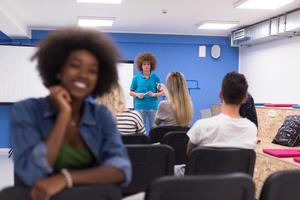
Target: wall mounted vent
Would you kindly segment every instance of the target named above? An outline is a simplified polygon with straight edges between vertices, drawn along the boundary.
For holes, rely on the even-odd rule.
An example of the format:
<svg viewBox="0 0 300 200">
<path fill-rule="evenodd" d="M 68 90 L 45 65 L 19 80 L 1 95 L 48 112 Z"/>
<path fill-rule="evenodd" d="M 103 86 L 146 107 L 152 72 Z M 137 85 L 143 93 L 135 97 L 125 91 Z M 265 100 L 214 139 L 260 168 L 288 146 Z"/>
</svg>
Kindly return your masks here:
<svg viewBox="0 0 300 200">
<path fill-rule="evenodd" d="M 246 34 L 245 29 L 239 29 L 241 30 L 237 30 L 232 33 L 231 41 L 231 45 L 234 46 L 238 46 L 241 42 L 246 41 L 250 39 L 250 37 L 246 36 Z"/>
<path fill-rule="evenodd" d="M 274 17 L 252 25 L 233 31 L 231 35 L 231 46 L 241 46 L 245 45 L 248 46 L 280 39 L 283 38 L 295 36 L 300 34 L 300 8 L 299 10 L 294 11 Z"/>
<path fill-rule="evenodd" d="M 238 30 L 234 32 L 233 33 L 233 40 L 244 40 L 245 36 L 245 29 L 242 29 Z"/>
</svg>

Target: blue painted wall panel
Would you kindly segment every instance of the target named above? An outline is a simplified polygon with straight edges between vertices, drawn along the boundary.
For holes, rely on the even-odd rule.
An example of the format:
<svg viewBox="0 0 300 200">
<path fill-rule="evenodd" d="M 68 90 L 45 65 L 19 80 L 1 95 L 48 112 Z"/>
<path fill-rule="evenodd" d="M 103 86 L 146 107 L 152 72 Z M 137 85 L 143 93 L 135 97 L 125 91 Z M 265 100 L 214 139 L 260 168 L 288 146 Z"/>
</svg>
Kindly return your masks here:
<svg viewBox="0 0 300 200">
<path fill-rule="evenodd" d="M 230 39 L 226 37 L 192 36 L 170 35 L 134 34 L 110 33 L 110 35 L 117 44 L 119 48 L 124 60 L 134 60 L 137 55 L 141 52 L 150 51 L 156 55 L 158 63 L 156 72 L 164 83 L 168 73 L 172 71 L 180 71 L 185 75 L 186 79 L 193 80 L 197 80 L 199 83 L 200 90 L 191 90 L 191 95 L 194 105 L 194 121 L 200 118 L 200 109 L 209 108 L 212 103 L 220 102 L 219 97 L 218 97 L 222 79 L 225 74 L 230 71 L 238 71 L 238 48 L 230 47 Z M 9 128 L 10 106 L 0 106 L 0 128 L 1 132 L 0 137 L 0 145 L 9 146 L 10 144 Z M 38 41 L 47 35 L 49 31 L 38 30 L 32 32 L 32 40 L 12 40 L 10 44 L 17 45 L 34 45 Z M 210 49 L 213 44 L 217 44 L 221 46 L 221 57 L 215 61 L 210 55 Z M 198 45 L 205 45 L 207 57 L 203 58 L 198 57 Z M 0 44 L 7 44 L 8 40 L 0 35 Z M 194 84 L 190 83 L 192 88 Z"/>
<path fill-rule="evenodd" d="M 200 118 L 200 109 L 209 108 L 212 103 L 220 102 L 219 97 L 218 96 L 222 79 L 225 74 L 230 71 L 238 71 L 238 49 L 230 47 L 229 39 L 225 37 L 185 36 L 170 36 L 174 41 L 168 40 L 164 43 L 166 36 L 153 36 L 152 40 L 145 40 L 141 42 L 143 36 L 138 35 L 137 38 L 131 37 L 132 35 L 125 34 L 121 35 L 115 34 L 111 34 L 113 38 L 117 42 L 122 54 L 125 59 L 133 60 L 139 52 L 150 51 L 156 55 L 158 64 L 156 72 L 164 82 L 165 78 L 170 71 L 179 71 L 185 74 L 186 79 L 195 80 L 199 81 L 199 86 L 202 90 L 191 90 L 191 94 L 194 105 L 195 114 L 194 115 L 194 121 Z M 221 47 L 221 57 L 215 61 L 210 55 L 210 49 L 213 44 L 219 44 Z M 199 44 L 207 45 L 207 58 L 198 58 L 198 48 Z"/>
<path fill-rule="evenodd" d="M 6 148 L 11 146 L 10 130 L 10 124 L 9 126 L 10 121 L 11 107 L 10 105 L 0 105 L 0 148 Z"/>
</svg>

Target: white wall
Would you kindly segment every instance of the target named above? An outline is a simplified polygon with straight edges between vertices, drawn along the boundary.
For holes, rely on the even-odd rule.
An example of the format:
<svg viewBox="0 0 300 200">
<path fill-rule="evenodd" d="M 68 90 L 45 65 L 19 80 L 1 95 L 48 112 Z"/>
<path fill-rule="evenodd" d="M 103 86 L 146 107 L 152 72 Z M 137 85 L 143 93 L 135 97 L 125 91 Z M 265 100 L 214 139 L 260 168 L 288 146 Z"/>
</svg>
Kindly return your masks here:
<svg viewBox="0 0 300 200">
<path fill-rule="evenodd" d="M 8 153 L 9 149 L 1 148 L 0 149 L 0 186 L 0 191 L 6 187 L 12 186 L 14 185 L 13 164 L 12 159 L 10 158 L 8 158 Z"/>
<path fill-rule="evenodd" d="M 300 104 L 300 37 L 295 37 L 293 38 L 283 39 L 267 43 L 256 45 L 249 47 L 240 47 L 240 64 L 239 68 L 240 72 L 245 74 L 249 84 L 249 91 L 253 96 L 256 103 L 293 103 Z"/>
</svg>

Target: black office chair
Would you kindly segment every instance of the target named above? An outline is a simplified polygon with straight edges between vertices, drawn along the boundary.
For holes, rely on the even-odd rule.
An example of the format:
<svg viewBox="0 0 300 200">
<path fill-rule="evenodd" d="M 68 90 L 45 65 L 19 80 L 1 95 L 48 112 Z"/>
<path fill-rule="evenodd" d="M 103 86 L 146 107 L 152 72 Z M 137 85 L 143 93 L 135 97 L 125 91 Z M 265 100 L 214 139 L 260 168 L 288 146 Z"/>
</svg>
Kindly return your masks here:
<svg viewBox="0 0 300 200">
<path fill-rule="evenodd" d="M 128 152 L 132 165 L 133 176 L 132 177 L 132 181 L 130 185 L 122 189 L 123 193 L 125 196 L 136 193 L 146 190 L 146 189 L 153 180 L 159 177 L 167 175 L 174 175 L 174 151 L 170 146 L 166 145 L 126 145 Z"/>
<path fill-rule="evenodd" d="M 184 177 L 165 177 L 155 180 L 150 186 L 146 193 L 145 200 L 253 200 L 254 198 L 255 187 L 253 182 L 250 176 L 243 173 L 232 173 L 234 174 L 218 175 L 188 176 Z"/>
<path fill-rule="evenodd" d="M 172 126 L 158 126 L 160 127 L 156 127 L 152 129 L 151 128 L 149 135 L 151 144 L 152 143 L 158 143 L 162 142 L 162 139 L 165 134 L 171 131 L 186 131 L 186 133 L 189 129 L 189 127 Z"/>
<path fill-rule="evenodd" d="M 170 145 L 174 150 L 175 154 L 175 163 L 176 165 L 181 164 L 185 164 L 187 155 L 186 157 L 187 144 L 189 140 L 188 135 L 187 137 L 186 131 L 173 131 L 169 132 L 165 135 L 164 135 L 161 143 L 164 144 Z"/>
<path fill-rule="evenodd" d="M 266 180 L 263 186 L 260 196 L 260 200 L 296 200 L 300 199 L 300 170 L 289 170 L 287 171 L 283 171 L 277 172 L 269 176 Z"/>
<path fill-rule="evenodd" d="M 51 200 L 70 200 L 68 199 L 77 200 L 81 200 L 85 199 L 92 200 L 120 200 L 122 196 L 121 189 L 115 185 L 109 184 L 99 184 L 95 185 L 79 186 L 64 190 L 57 194 L 52 197 Z M 31 188 L 25 185 L 21 179 L 14 173 L 14 185 L 16 186 L 6 188 L 0 191 L 0 200 L 31 200 L 30 194 Z"/>
<path fill-rule="evenodd" d="M 128 135 L 121 135 L 122 140 L 124 144 L 150 144 L 150 140 L 148 136 L 143 134 L 132 134 Z"/>
<path fill-rule="evenodd" d="M 201 147 L 194 148 L 188 157 L 186 165 L 186 170 L 185 175 L 193 175 L 216 174 L 231 173 L 238 172 L 247 173 L 252 177 L 253 175 L 256 157 L 255 151 L 247 149 L 227 148 L 214 148 Z"/>
<path fill-rule="evenodd" d="M 53 200 L 71 200 L 69 199 L 76 200 L 120 200 L 122 196 L 121 191 L 117 186 L 111 185 L 94 185 L 92 186 L 86 186 L 74 187 L 63 191 L 55 195 L 50 199 Z M 0 192 L 0 199 L 3 200 L 31 200 L 30 194 L 31 190 L 31 189 L 27 187 L 21 187 L 15 186 L 17 187 L 10 187 L 5 189 Z"/>
</svg>

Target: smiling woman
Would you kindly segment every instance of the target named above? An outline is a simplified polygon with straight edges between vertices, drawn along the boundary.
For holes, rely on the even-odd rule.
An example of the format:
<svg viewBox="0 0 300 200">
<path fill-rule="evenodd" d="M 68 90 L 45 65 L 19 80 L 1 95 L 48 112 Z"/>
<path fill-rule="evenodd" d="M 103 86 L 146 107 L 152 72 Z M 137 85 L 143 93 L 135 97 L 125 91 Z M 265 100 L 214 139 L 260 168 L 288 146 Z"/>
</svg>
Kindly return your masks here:
<svg viewBox="0 0 300 200">
<path fill-rule="evenodd" d="M 112 114 L 106 107 L 97 105 L 87 100 L 87 96 L 101 96 L 111 88 L 117 81 L 117 75 L 116 62 L 118 54 L 114 44 L 101 32 L 76 28 L 69 28 L 54 32 L 41 42 L 37 51 L 32 58 L 38 60 L 38 70 L 45 86 L 51 94 L 44 98 L 24 100 L 15 104 L 12 110 L 12 136 L 13 140 L 15 173 L 21 179 L 25 185 L 32 187 L 32 200 L 45 200 L 64 189 L 77 185 L 84 185 L 104 183 L 119 183 L 128 184 L 131 179 L 131 167 L 126 150 L 123 145 Z"/>
<path fill-rule="evenodd" d="M 93 54 L 86 50 L 75 50 L 70 54 L 69 58 L 66 63 L 62 70 L 57 76 L 61 84 L 68 90 L 70 95 L 72 99 L 82 99 L 92 93 L 96 86 L 98 78 L 98 63 L 97 59 Z"/>
</svg>

